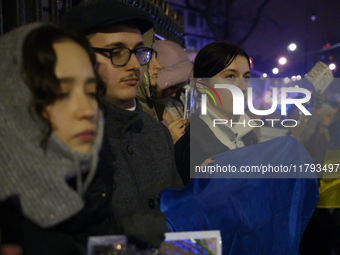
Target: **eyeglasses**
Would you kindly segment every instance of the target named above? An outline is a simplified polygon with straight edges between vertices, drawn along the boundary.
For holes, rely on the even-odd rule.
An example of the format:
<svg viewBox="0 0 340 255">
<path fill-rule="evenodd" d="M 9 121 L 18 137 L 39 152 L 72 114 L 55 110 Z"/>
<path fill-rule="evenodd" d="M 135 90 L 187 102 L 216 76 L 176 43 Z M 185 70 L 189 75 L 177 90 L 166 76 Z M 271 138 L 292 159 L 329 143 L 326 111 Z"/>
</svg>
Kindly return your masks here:
<svg viewBox="0 0 340 255">
<path fill-rule="evenodd" d="M 141 65 L 145 65 L 149 63 L 152 56 L 153 50 L 152 48 L 144 47 L 142 47 L 131 50 L 129 48 L 123 47 L 119 47 L 110 49 L 98 48 L 93 47 L 94 52 L 106 52 L 110 54 L 110 58 L 113 65 L 118 66 L 124 66 L 128 63 L 130 59 L 132 54 L 135 54 L 140 64 Z"/>
</svg>

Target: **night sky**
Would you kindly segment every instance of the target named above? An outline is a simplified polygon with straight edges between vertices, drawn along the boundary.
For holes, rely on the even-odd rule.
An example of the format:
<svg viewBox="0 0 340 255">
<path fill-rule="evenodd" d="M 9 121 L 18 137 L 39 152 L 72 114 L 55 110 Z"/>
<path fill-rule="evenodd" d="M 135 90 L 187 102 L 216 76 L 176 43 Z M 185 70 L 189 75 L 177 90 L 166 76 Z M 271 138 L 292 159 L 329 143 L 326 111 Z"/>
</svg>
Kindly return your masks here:
<svg viewBox="0 0 340 255">
<path fill-rule="evenodd" d="M 267 73 L 272 77 L 282 77 L 296 75 L 300 75 L 303 77 L 307 70 L 309 71 L 317 61 L 322 61 L 327 64 L 334 63 L 338 66 L 333 72 L 335 77 L 340 77 L 340 47 L 333 50 L 325 51 L 321 53 L 314 52 L 321 49 L 328 43 L 332 45 L 340 43 L 340 0 L 334 0 L 319 1 L 313 0 L 271 0 L 267 6 L 263 9 L 259 23 L 249 38 L 242 46 L 254 60 L 254 69 Z M 234 41 L 242 37 L 249 27 L 255 15 L 256 11 L 263 1 L 236 0 L 233 6 L 233 16 L 242 15 L 247 18 L 243 22 L 239 20 L 233 21 L 233 26 Z M 277 60 L 284 55 L 287 59 L 287 64 L 284 66 L 279 66 Z M 297 44 L 297 49 L 293 52 L 288 51 L 287 46 L 291 43 Z M 281 72 L 275 76 L 271 73 L 272 67 L 278 67 Z M 317 18 L 313 21 L 312 16 Z M 306 58 L 306 51 L 308 55 Z"/>
</svg>

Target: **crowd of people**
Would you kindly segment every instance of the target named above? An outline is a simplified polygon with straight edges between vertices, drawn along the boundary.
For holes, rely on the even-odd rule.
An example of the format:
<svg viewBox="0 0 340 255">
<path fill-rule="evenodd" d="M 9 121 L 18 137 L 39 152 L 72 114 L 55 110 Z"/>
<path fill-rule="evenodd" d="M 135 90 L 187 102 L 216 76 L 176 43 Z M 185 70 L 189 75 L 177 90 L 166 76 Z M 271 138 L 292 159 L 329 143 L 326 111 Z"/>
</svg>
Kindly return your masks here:
<svg viewBox="0 0 340 255">
<path fill-rule="evenodd" d="M 222 99 L 220 104 L 211 96 L 212 80 L 217 84 L 226 79 L 241 90 L 246 99 L 251 73 L 250 56 L 238 46 L 224 42 L 215 42 L 202 47 L 192 64 L 183 48 L 174 42 L 165 40 L 155 40 L 153 17 L 146 11 L 118 1 L 94 0 L 81 3 L 62 17 L 60 28 L 48 23 L 32 23 L 13 30 L 0 37 L 0 98 L 0 242 L 2 254 L 86 254 L 88 238 L 92 236 L 124 235 L 141 249 L 149 247 L 159 248 L 170 226 L 168 214 L 160 209 L 164 202 L 159 194 L 169 188 L 186 190 L 185 196 L 190 198 L 195 182 L 192 166 L 205 166 L 215 162 L 214 155 L 231 151 L 237 154 L 245 146 L 258 151 L 259 136 L 254 132 L 254 126 L 212 126 L 213 119 L 222 119 L 228 122 L 248 122 L 250 118 L 246 115 L 235 114 L 231 90 L 219 89 L 214 90 Z M 316 206 L 318 189 L 315 180 L 305 180 L 302 185 L 310 194 L 301 192 L 300 202 L 309 205 L 286 216 L 302 222 L 289 220 L 298 231 L 293 245 L 273 242 L 271 251 L 279 251 L 284 245 L 297 254 L 328 254 L 340 251 L 339 182 L 320 180 L 320 202 Z M 298 137 L 316 164 L 339 164 L 339 112 L 321 101 L 315 106 L 312 117 L 302 124 Z M 268 179 L 264 182 L 257 180 L 240 184 L 278 190 L 297 182 Z M 274 216 L 270 219 L 259 219 L 252 225 L 260 236 L 262 221 L 266 220 L 266 227 L 275 228 L 278 233 L 288 233 L 287 226 L 276 224 L 280 219 Z M 253 204 L 240 204 L 245 211 L 237 210 L 245 215 L 252 213 L 252 207 L 270 203 L 252 194 Z M 254 254 L 263 254 L 252 238 L 240 235 L 235 243 L 241 240 L 254 247 Z M 218 205 L 224 210 L 229 210 L 230 203 L 223 203 L 225 194 L 221 191 Z M 182 206 L 173 211 L 183 221 L 188 220 Z M 222 254 L 243 254 L 242 250 L 234 250 L 224 246 Z M 270 198 L 285 205 L 289 199 L 278 196 Z M 221 225 L 221 221 L 213 227 L 228 232 L 228 225 Z M 231 221 L 237 231 L 241 226 L 234 217 Z M 192 105 L 187 102 L 189 93 L 196 99 Z M 207 114 L 201 114 L 201 106 L 206 102 Z M 208 185 L 220 186 L 219 180 Z M 189 225 L 184 231 L 209 229 L 191 229 Z M 251 162 L 252 155 L 247 155 L 247 163 Z M 333 198 L 331 202 L 327 199 L 330 193 Z M 319 238 L 320 233 L 330 238 Z M 192 107 L 188 120 L 188 107 Z M 195 196 L 194 203 L 200 203 Z M 206 188 L 201 182 L 200 189 Z"/>
</svg>

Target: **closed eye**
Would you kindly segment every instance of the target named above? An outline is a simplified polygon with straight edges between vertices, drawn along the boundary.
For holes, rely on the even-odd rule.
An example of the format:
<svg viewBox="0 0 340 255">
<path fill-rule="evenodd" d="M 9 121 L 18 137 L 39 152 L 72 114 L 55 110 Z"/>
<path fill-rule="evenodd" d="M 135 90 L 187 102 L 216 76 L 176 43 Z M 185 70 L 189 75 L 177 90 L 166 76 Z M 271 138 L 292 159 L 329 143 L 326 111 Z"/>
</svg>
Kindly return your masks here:
<svg viewBox="0 0 340 255">
<path fill-rule="evenodd" d="M 69 93 L 58 93 L 57 96 L 57 100 L 61 100 L 67 98 L 69 95 Z"/>
<path fill-rule="evenodd" d="M 88 81 L 88 82 L 85 87 L 85 93 L 90 96 L 92 97 L 96 97 L 97 95 L 97 85 L 95 81 L 95 78 L 90 78 Z"/>
<path fill-rule="evenodd" d="M 89 95 L 91 97 L 97 97 L 97 92 L 88 92 L 87 95 Z"/>
</svg>

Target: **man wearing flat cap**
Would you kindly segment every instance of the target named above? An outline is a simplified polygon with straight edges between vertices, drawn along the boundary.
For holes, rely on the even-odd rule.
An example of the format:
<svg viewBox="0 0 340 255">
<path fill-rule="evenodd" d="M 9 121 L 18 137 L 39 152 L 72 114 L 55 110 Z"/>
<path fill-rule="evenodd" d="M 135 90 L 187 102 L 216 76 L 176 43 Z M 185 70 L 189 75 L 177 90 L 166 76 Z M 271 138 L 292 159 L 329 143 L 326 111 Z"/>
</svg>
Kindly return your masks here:
<svg viewBox="0 0 340 255">
<path fill-rule="evenodd" d="M 158 214 L 158 195 L 160 191 L 170 187 L 181 188 L 183 184 L 176 170 L 173 154 L 172 138 L 166 127 L 144 111 L 136 98 L 138 87 L 141 83 L 143 75 L 143 69 L 149 62 L 152 55 L 152 49 L 144 46 L 141 35 L 154 26 L 153 19 L 149 13 L 141 9 L 119 2 L 107 0 L 96 0 L 83 3 L 66 13 L 62 20 L 62 25 L 84 33 L 89 40 L 96 54 L 99 74 L 106 85 L 107 91 L 103 101 L 105 108 L 105 137 L 99 167 L 104 167 L 109 171 L 114 171 L 114 187 L 112 205 L 117 214 L 121 218 L 134 212 L 144 212 L 149 215 Z M 158 226 L 148 226 L 152 229 Z"/>
</svg>

